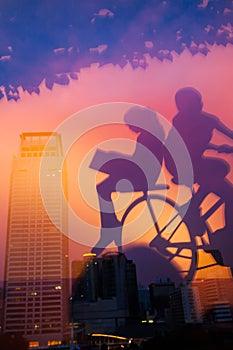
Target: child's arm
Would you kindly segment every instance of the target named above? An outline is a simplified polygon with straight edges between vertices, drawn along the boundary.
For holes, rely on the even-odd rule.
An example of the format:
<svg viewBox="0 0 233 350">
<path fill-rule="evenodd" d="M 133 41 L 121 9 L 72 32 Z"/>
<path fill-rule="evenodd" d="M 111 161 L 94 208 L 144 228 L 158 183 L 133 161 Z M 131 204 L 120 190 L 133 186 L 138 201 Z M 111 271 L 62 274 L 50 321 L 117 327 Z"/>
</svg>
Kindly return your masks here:
<svg viewBox="0 0 233 350">
<path fill-rule="evenodd" d="M 91 168 L 95 170 L 99 170 L 103 164 L 104 164 L 111 160 L 119 158 L 124 159 L 127 157 L 124 154 L 112 151 L 104 151 L 100 149 L 97 149 L 91 162 L 89 166 Z"/>
<path fill-rule="evenodd" d="M 218 119 L 218 121 L 216 125 L 216 130 L 217 130 L 226 136 L 232 139 L 233 139 L 233 130 L 228 127 Z"/>
</svg>

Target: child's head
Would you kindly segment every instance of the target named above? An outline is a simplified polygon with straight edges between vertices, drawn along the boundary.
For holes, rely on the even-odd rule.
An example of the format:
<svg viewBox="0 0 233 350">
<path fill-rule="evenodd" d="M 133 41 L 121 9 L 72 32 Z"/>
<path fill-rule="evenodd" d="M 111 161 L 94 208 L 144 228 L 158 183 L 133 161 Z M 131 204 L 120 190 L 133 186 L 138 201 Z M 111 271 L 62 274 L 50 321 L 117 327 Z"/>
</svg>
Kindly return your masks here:
<svg viewBox="0 0 233 350">
<path fill-rule="evenodd" d="M 178 90 L 175 95 L 175 99 L 176 105 L 179 111 L 182 112 L 196 112 L 201 111 L 203 106 L 202 97 L 199 91 L 194 88 L 190 87 L 185 87 Z"/>
<path fill-rule="evenodd" d="M 156 112 L 148 108 L 140 106 L 133 106 L 125 113 L 124 118 L 125 123 L 127 124 L 132 131 L 138 133 L 138 132 L 142 133 L 146 131 L 146 132 L 150 132 L 160 139 L 161 140 L 165 139 L 164 138 L 164 131 Z"/>
</svg>

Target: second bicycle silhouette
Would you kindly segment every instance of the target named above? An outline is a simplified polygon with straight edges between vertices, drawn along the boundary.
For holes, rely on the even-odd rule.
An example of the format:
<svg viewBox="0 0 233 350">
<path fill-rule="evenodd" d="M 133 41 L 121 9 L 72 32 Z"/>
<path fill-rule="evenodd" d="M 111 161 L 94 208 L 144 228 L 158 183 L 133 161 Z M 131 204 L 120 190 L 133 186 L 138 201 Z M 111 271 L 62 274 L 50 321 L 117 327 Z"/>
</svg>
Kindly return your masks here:
<svg viewBox="0 0 233 350">
<path fill-rule="evenodd" d="M 158 252 L 175 264 L 182 262 L 183 269 L 179 271 L 185 279 L 191 279 L 197 266 L 197 248 L 207 250 L 218 249 L 218 241 L 232 242 L 233 226 L 233 186 L 227 177 L 230 170 L 229 164 L 221 158 L 206 156 L 205 151 L 210 150 L 222 153 L 229 153 L 233 151 L 233 147 L 226 145 L 214 145 L 211 141 L 215 129 L 233 140 L 233 131 L 226 127 L 217 117 L 202 111 L 203 104 L 200 93 L 193 88 L 188 87 L 178 90 L 175 96 L 178 113 L 173 119 L 173 127 L 167 137 L 160 122 L 154 112 L 149 109 L 137 106 L 131 108 L 125 115 L 125 123 L 129 126 L 130 130 L 138 134 L 135 152 L 132 156 L 98 150 L 92 162 L 91 167 L 109 175 L 104 181 L 97 185 L 97 190 L 100 208 L 101 224 L 100 238 L 91 251 L 99 255 L 113 241 L 121 252 L 122 248 L 122 230 L 130 214 L 138 205 L 145 203 L 153 223 L 154 237 L 149 243 L 150 247 Z M 174 186 L 187 186 L 193 195 L 189 204 L 181 206 L 172 199 L 158 192 L 158 180 L 161 169 L 164 163 L 171 176 Z M 177 165 L 171 151 L 178 146 L 174 142 L 174 133 L 178 132 L 190 157 L 193 171 L 193 183 L 188 176 L 183 176 L 187 171 L 185 165 L 181 174 L 182 165 Z M 143 194 L 129 205 L 121 219 L 117 218 L 112 200 L 112 193 L 117 191 L 122 192 L 131 191 Z M 220 230 L 213 230 L 207 221 L 220 207 L 224 207 L 224 227 Z M 203 201 L 211 193 L 215 195 L 220 199 L 202 215 L 200 207 Z M 222 263 L 220 260 L 215 263 Z"/>
</svg>

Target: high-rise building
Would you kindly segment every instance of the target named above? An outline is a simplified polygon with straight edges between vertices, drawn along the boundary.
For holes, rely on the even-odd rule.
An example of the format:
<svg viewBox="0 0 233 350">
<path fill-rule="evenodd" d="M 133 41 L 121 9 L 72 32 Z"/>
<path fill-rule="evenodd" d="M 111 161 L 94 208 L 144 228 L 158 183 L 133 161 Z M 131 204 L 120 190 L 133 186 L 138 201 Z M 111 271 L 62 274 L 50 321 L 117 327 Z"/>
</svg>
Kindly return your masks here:
<svg viewBox="0 0 233 350">
<path fill-rule="evenodd" d="M 137 286 L 136 267 L 132 260 L 128 260 L 123 253 L 104 253 L 101 257 L 95 257 L 86 253 L 82 262 L 76 262 L 73 266 L 83 266 L 83 272 L 79 270 L 77 282 L 73 284 L 74 288 L 73 293 L 73 317 L 74 321 L 84 324 L 87 332 L 114 332 L 120 326 L 124 325 L 128 322 L 137 318 L 139 314 L 138 289 Z"/>
<path fill-rule="evenodd" d="M 139 303 L 140 315 L 142 318 L 146 318 L 150 316 L 152 312 L 151 307 L 150 297 L 149 288 L 139 284 L 138 287 L 138 295 Z"/>
<path fill-rule="evenodd" d="M 197 273 L 194 279 L 189 283 L 181 285 L 174 291 L 170 297 L 171 309 L 172 317 L 174 324 L 195 323 L 225 323 L 232 322 L 233 317 L 232 313 L 233 305 L 233 281 L 230 267 L 218 265 L 213 265 L 213 266 L 201 269 Z"/>
<path fill-rule="evenodd" d="M 13 160 L 10 190 L 7 239 L 5 268 L 4 305 L 4 321 L 3 328 L 4 332 L 21 333 L 29 342 L 30 346 L 60 344 L 64 339 L 68 323 L 68 300 L 69 296 L 68 283 L 68 238 L 60 232 L 66 231 L 67 219 L 63 196 L 57 189 L 62 182 L 65 167 L 61 168 L 63 158 L 61 138 L 59 134 L 46 132 L 31 132 L 20 134 L 21 141 L 18 155 Z M 44 183 L 42 197 L 40 189 L 40 170 L 42 159 L 46 159 L 43 168 Z M 44 198 L 47 203 L 47 210 L 44 205 Z M 49 140 L 49 148 L 45 146 Z"/>
<path fill-rule="evenodd" d="M 0 286 L 0 333 L 1 333 L 3 329 L 1 328 L 3 328 L 2 325 L 3 317 L 2 313 L 3 309 L 3 290 Z"/>
<path fill-rule="evenodd" d="M 171 293 L 175 290 L 175 283 L 168 278 L 162 280 L 160 277 L 156 282 L 149 285 L 149 289 L 151 305 L 157 319 L 161 320 L 164 319 L 165 315 L 166 309 L 170 307 L 170 297 Z"/>
</svg>

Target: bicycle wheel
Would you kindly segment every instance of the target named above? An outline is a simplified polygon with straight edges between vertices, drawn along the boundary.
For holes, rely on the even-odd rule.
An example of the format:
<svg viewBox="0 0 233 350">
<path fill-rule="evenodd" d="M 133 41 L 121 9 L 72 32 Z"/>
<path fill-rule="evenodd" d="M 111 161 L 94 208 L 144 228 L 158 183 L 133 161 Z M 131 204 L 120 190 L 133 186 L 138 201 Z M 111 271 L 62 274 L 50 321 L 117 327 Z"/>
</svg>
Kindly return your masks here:
<svg viewBox="0 0 233 350">
<path fill-rule="evenodd" d="M 145 239 L 147 244 L 159 254 L 169 261 L 176 269 L 180 275 L 181 279 L 186 281 L 191 280 L 195 272 L 197 263 L 196 248 L 196 244 L 195 240 L 190 233 L 187 226 L 183 220 L 180 207 L 172 200 L 161 195 L 155 194 L 150 194 L 147 196 L 145 195 L 132 202 L 125 212 L 122 218 L 122 224 L 125 225 L 134 217 L 138 214 L 137 209 L 138 207 L 143 205 L 143 214 L 145 217 L 144 222 L 148 222 L 145 229 L 141 226 L 142 231 L 142 235 Z M 134 227 L 139 226 L 139 220 Z M 143 216 L 141 215 L 140 220 L 142 221 Z"/>
</svg>

